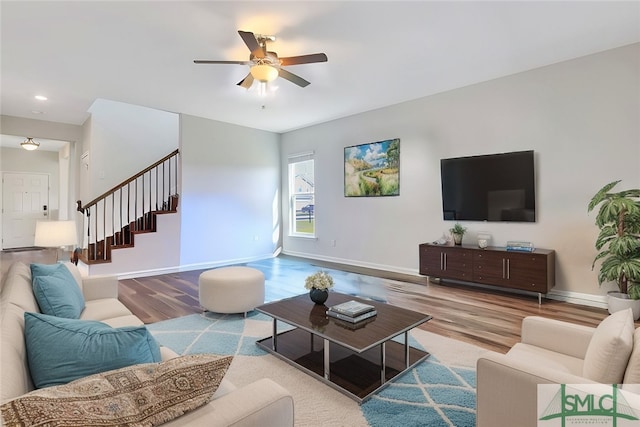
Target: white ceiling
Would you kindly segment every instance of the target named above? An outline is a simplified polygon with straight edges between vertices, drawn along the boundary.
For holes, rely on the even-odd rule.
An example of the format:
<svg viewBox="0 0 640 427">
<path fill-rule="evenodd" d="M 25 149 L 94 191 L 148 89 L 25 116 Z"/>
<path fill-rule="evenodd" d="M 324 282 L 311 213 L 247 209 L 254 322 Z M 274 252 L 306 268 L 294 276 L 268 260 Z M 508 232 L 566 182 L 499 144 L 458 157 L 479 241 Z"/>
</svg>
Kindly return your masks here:
<svg viewBox="0 0 640 427">
<path fill-rule="evenodd" d="M 155 1 L 151 2 L 111 1 L 1 1 L 1 114 L 82 125 L 94 100 L 101 98 L 203 117 L 276 132 L 283 132 L 480 82 L 640 41 L 640 2 L 582 1 L 441 2 L 429 1 L 393 2 L 209 1 Z M 249 72 L 245 65 L 195 65 L 193 59 L 247 60 L 249 52 L 237 33 L 237 29 L 278 36 L 270 48 L 283 57 L 325 51 L 329 62 L 286 67 L 312 83 L 304 89 L 284 80 L 276 80 L 277 89 L 264 97 L 235 85 Z M 47 102 L 34 100 L 36 94 L 48 96 Z"/>
</svg>

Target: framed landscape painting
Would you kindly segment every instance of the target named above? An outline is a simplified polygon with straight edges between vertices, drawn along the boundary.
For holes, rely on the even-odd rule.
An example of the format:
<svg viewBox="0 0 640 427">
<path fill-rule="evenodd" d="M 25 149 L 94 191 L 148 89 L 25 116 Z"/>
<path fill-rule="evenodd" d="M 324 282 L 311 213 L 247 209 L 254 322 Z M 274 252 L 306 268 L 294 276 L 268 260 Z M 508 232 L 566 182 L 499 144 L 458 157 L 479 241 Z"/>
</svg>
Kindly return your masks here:
<svg viewBox="0 0 640 427">
<path fill-rule="evenodd" d="M 344 197 L 399 196 L 399 162 L 400 138 L 381 141 L 347 147 L 344 150 Z"/>
</svg>

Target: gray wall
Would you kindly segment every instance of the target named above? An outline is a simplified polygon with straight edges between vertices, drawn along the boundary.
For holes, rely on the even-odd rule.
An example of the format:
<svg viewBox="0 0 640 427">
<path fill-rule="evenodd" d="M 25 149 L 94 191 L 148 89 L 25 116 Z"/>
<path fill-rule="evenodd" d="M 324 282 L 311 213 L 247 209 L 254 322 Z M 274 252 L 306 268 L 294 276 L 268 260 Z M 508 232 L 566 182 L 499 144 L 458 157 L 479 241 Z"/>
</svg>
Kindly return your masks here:
<svg viewBox="0 0 640 427">
<path fill-rule="evenodd" d="M 181 114 L 181 137 L 182 187 L 180 193 L 181 225 L 180 260 L 182 268 L 195 268 L 270 257 L 280 245 L 280 192 L 280 166 L 279 135 L 273 133 Z"/>
<path fill-rule="evenodd" d="M 88 196 L 85 203 L 109 190 L 178 148 L 179 132 L 179 115 L 177 114 L 129 104 L 101 99 L 94 102 L 89 110 L 92 116 L 85 126 L 90 136 L 83 147 L 90 157 L 87 188 L 82 190 L 83 196 Z"/>
<path fill-rule="evenodd" d="M 418 243 L 432 241 L 442 236 L 454 223 L 442 219 L 439 163 L 442 158 L 524 150 L 535 150 L 537 184 L 537 221 L 533 223 L 498 223 L 464 222 L 469 230 L 463 243 L 475 243 L 478 231 L 491 233 L 493 245 L 505 245 L 508 240 L 532 241 L 537 247 L 557 250 L 556 296 L 600 303 L 608 287 L 598 288 L 596 274 L 591 269 L 597 232 L 593 214 L 587 214 L 587 205 L 592 195 L 607 182 L 622 179 L 621 188 L 640 187 L 640 43 L 353 116 L 283 134 L 281 151 L 282 179 L 286 184 L 286 163 L 288 154 L 313 150 L 316 154 L 316 239 L 289 237 L 286 229 L 283 238 L 284 253 L 414 274 L 418 272 Z M 344 198 L 343 193 L 343 147 L 382 140 L 400 137 L 400 197 Z M 283 185 L 283 213 L 288 203 L 287 186 Z"/>
</svg>

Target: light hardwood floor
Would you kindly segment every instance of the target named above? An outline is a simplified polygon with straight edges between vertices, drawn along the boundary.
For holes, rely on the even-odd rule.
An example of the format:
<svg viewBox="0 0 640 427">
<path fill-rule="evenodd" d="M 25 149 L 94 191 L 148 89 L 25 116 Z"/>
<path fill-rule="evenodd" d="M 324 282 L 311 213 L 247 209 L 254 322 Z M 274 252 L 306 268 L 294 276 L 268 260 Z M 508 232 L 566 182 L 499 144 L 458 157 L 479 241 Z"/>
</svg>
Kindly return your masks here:
<svg viewBox="0 0 640 427">
<path fill-rule="evenodd" d="M 343 271 L 345 276 L 338 274 L 334 290 L 383 299 L 392 304 L 432 315 L 434 319 L 420 327 L 428 331 L 503 353 L 520 340 L 521 321 L 525 316 L 538 315 L 595 327 L 608 314 L 606 310 L 544 299 L 540 306 L 536 296 L 528 296 L 450 283 L 432 283 L 423 278 L 315 261 L 310 265 L 309 260 L 281 257 L 277 264 L 269 260 L 248 264 L 264 271 L 268 281 L 267 300 L 274 300 L 304 293 L 303 278 L 309 273 L 319 268 L 331 268 Z M 146 323 L 203 311 L 198 302 L 198 276 L 203 270 L 198 270 L 144 278 L 124 280 L 120 281 L 120 299 Z"/>
<path fill-rule="evenodd" d="M 400 275 L 387 272 L 315 261 L 285 257 L 280 257 L 274 260 L 266 260 L 248 264 L 265 272 L 268 281 L 267 300 L 276 300 L 305 292 L 303 287 L 304 277 L 319 268 L 335 269 L 336 283 L 334 290 L 386 300 L 392 304 L 432 315 L 434 319 L 420 327 L 428 331 L 503 353 L 519 341 L 521 320 L 526 316 L 537 315 L 592 326 L 596 325 L 609 314 L 603 309 L 588 307 L 552 300 L 544 300 L 540 306 L 536 297 L 519 295 L 499 291 L 456 284 L 428 282 L 426 278 Z M 198 299 L 198 276 L 203 270 L 189 271 L 120 281 L 120 300 L 146 323 L 202 312 Z M 48 251 L 1 253 L 0 258 L 3 274 L 11 260 L 27 262 L 55 262 L 55 254 Z"/>
</svg>

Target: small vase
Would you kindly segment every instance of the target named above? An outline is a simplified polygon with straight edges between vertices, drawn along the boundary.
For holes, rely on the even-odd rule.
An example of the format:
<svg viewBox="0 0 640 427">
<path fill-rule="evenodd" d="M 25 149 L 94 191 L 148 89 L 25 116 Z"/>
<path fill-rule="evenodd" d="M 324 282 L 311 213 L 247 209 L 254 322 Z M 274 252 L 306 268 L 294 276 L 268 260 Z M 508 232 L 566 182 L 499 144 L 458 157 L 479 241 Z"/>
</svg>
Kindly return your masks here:
<svg viewBox="0 0 640 427">
<path fill-rule="evenodd" d="M 316 304 L 320 305 L 325 303 L 325 302 L 328 298 L 328 292 L 329 291 L 320 289 L 312 288 L 310 291 L 309 296 L 310 294 L 310 299 Z"/>
<path fill-rule="evenodd" d="M 461 245 L 463 236 L 462 234 L 452 233 L 455 245 Z"/>
</svg>

